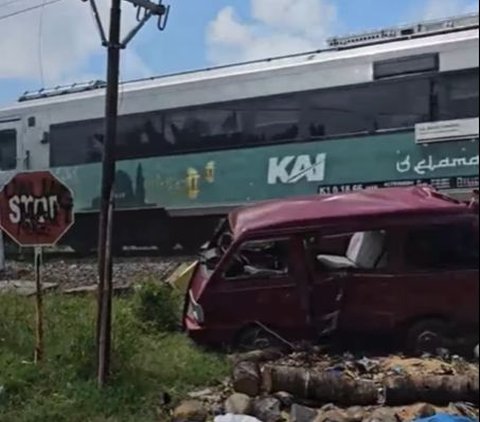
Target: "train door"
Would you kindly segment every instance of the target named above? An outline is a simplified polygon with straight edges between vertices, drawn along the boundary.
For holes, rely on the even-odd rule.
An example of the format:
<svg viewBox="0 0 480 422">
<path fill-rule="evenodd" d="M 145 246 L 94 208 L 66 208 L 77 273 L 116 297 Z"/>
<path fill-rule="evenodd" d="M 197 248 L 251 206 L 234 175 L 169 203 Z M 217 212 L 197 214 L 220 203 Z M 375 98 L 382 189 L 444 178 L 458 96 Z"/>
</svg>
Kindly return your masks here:
<svg viewBox="0 0 480 422">
<path fill-rule="evenodd" d="M 18 165 L 22 163 L 21 157 L 21 147 L 19 135 L 20 135 L 20 120 L 0 121 L 0 175 L 7 175 L 17 169 Z"/>
</svg>

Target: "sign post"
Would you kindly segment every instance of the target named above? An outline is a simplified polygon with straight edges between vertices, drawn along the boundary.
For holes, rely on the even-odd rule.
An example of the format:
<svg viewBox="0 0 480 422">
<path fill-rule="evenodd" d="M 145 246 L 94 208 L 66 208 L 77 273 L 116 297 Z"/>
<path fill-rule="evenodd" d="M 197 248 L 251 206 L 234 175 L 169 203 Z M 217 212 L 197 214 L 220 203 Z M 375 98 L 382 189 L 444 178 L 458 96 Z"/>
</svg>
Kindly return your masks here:
<svg viewBox="0 0 480 422">
<path fill-rule="evenodd" d="M 41 265 L 42 247 L 34 247 L 34 269 L 35 273 L 36 299 L 36 340 L 35 353 L 34 357 L 35 363 L 42 361 L 43 357 L 44 350 L 43 321 L 43 297 L 42 293 L 41 272 Z"/>
<path fill-rule="evenodd" d="M 73 195 L 70 189 L 58 179 L 50 171 L 38 171 L 17 173 L 9 182 L 5 184 L 0 194 L 0 228 L 20 246 L 34 248 L 34 260 L 36 295 L 36 341 L 34 357 L 36 363 L 41 362 L 44 356 L 43 298 L 41 276 L 42 248 L 48 246 L 54 246 L 74 223 L 73 202 Z"/>
</svg>

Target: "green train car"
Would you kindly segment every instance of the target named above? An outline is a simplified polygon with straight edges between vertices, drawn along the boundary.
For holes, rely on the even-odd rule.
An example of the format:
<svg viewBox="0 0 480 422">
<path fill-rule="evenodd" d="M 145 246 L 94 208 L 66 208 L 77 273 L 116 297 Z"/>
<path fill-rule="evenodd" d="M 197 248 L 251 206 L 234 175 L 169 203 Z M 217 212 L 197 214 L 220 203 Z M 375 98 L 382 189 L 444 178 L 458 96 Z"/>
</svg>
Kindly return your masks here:
<svg viewBox="0 0 480 422">
<path fill-rule="evenodd" d="M 360 189 L 426 183 L 453 194 L 466 195 L 479 185 L 479 61 L 478 18 L 476 14 L 439 21 L 420 23 L 352 36 L 332 38 L 324 50 L 124 83 L 121 90 L 115 197 L 115 246 L 156 246 L 166 252 L 179 245 L 185 250 L 194 250 L 208 239 L 221 217 L 232 208 L 257 201 L 307 194 L 332 194 Z M 75 196 L 76 224 L 61 242 L 81 251 L 91 250 L 96 244 L 101 176 L 105 84 L 97 82 L 24 94 L 14 106 L 0 110 L 0 177 L 5 180 L 15 171 L 30 169 L 49 169 L 72 188 Z"/>
</svg>

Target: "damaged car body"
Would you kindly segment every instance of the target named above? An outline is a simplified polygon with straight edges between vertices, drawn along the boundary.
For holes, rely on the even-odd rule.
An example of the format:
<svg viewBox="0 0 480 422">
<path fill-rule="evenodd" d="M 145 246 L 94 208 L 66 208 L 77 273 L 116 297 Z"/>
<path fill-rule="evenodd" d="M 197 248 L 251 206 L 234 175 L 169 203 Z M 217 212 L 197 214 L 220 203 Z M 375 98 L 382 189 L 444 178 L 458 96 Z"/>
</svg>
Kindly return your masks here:
<svg viewBox="0 0 480 422">
<path fill-rule="evenodd" d="M 184 313 L 184 328 L 192 339 L 199 343 L 212 346 L 233 345 L 248 348 L 268 347 L 275 341 L 293 342 L 303 340 L 317 340 L 326 335 L 348 333 L 381 337 L 395 333 L 405 347 L 418 351 L 441 347 L 458 339 L 470 339 L 478 344 L 478 262 L 479 258 L 478 227 L 478 209 L 443 195 L 428 187 L 390 188 L 322 197 L 314 196 L 267 202 L 239 209 L 231 213 L 203 253 L 188 285 Z"/>
</svg>

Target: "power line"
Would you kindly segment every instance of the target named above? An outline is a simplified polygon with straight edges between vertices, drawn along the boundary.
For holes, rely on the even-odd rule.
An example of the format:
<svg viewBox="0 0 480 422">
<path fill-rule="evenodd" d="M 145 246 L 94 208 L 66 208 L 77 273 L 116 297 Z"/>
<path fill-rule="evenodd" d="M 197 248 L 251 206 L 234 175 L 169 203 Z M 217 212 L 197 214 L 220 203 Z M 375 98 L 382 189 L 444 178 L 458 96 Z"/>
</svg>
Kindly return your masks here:
<svg viewBox="0 0 480 422">
<path fill-rule="evenodd" d="M 4 7 L 17 3 L 24 1 L 26 0 L 11 0 L 9 1 L 8 1 L 4 3 L 0 4 L 0 8 L 3 7 Z"/>
<path fill-rule="evenodd" d="M 18 16 L 18 15 L 32 11 L 62 1 L 63 0 L 50 0 L 50 1 L 27 8 L 16 11 L 5 15 L 1 15 L 0 17 L 0 21 L 4 20 L 11 17 Z"/>
<path fill-rule="evenodd" d="M 44 70 L 43 61 L 43 23 L 44 13 L 46 2 L 46 0 L 42 0 L 39 19 L 38 32 L 38 58 L 39 70 L 40 74 L 41 86 L 45 86 Z"/>
</svg>

